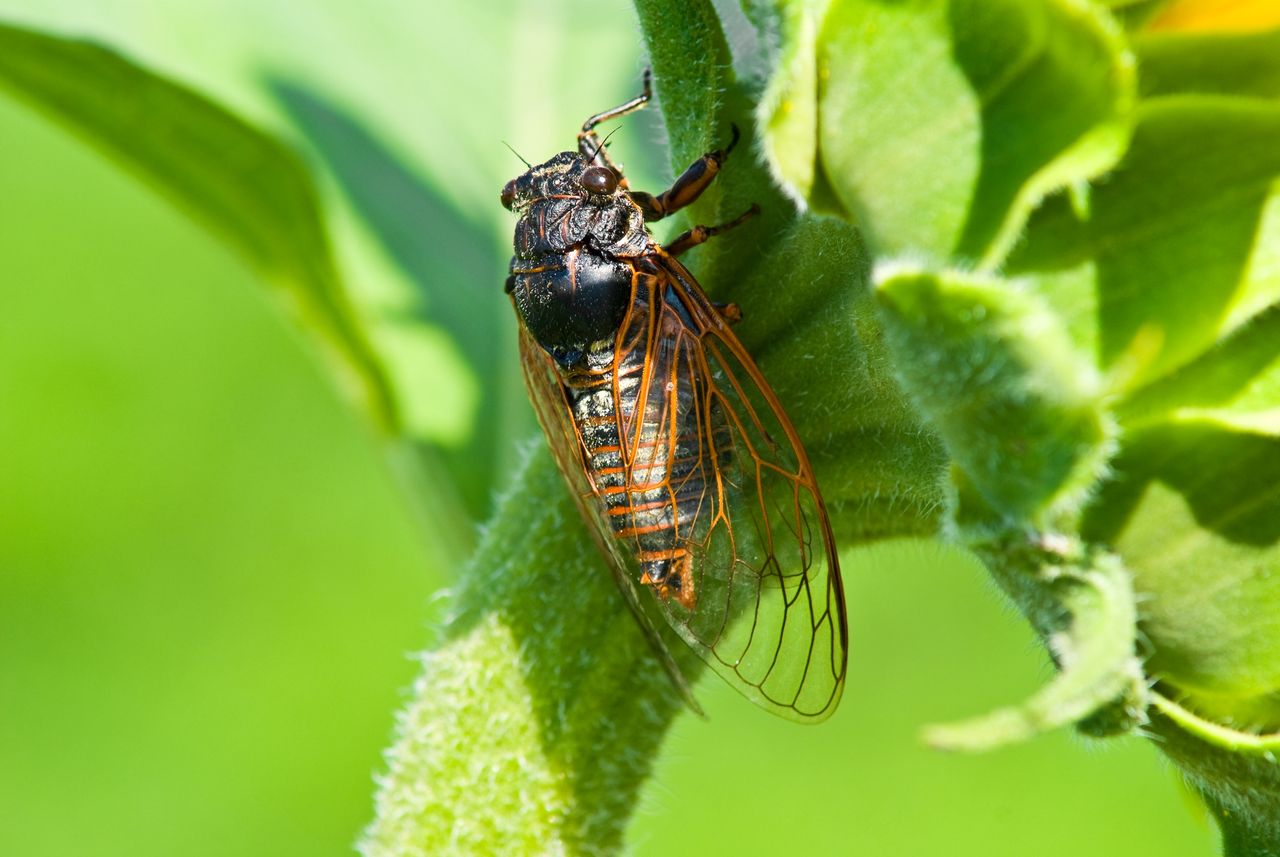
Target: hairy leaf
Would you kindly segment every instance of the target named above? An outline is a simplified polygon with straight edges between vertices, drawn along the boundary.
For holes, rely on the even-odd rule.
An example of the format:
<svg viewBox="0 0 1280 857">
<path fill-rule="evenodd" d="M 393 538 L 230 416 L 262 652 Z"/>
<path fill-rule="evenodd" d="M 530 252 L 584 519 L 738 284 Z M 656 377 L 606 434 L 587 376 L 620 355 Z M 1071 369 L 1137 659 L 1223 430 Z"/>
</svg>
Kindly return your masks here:
<svg viewBox="0 0 1280 857">
<path fill-rule="evenodd" d="M 816 34 L 815 74 L 804 49 L 795 46 L 770 90 L 768 133 L 779 176 L 798 176 L 807 186 L 793 189 L 826 210 L 823 176 L 843 209 L 863 228 L 874 251 L 892 255 L 915 252 L 937 261 L 952 256 L 992 265 L 1002 258 L 1029 211 L 1047 191 L 1109 168 L 1123 149 L 1132 84 L 1132 61 L 1110 22 L 1085 3 L 969 2 L 892 3 L 875 0 L 838 0 L 830 5 Z M 811 36 L 816 9 L 783 13 L 793 40 Z M 811 77 L 817 85 L 816 118 L 806 86 Z"/>
</svg>

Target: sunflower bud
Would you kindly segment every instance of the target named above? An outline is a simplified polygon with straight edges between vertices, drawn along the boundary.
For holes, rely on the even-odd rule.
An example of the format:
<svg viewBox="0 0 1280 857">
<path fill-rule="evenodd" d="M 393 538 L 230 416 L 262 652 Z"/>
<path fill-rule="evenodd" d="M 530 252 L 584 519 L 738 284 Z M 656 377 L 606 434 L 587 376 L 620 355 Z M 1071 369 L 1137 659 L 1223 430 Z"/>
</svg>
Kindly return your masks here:
<svg viewBox="0 0 1280 857">
<path fill-rule="evenodd" d="M 895 264 L 877 272 L 877 295 L 889 345 L 904 389 L 940 435 L 964 478 L 997 515 L 1015 519 L 1038 519 L 1045 511 L 1077 503 L 1099 474 L 1110 445 L 1111 426 L 1102 406 L 1093 367 L 1078 358 L 1057 317 L 1039 299 L 1007 281 L 958 273 L 935 274 Z"/>
</svg>

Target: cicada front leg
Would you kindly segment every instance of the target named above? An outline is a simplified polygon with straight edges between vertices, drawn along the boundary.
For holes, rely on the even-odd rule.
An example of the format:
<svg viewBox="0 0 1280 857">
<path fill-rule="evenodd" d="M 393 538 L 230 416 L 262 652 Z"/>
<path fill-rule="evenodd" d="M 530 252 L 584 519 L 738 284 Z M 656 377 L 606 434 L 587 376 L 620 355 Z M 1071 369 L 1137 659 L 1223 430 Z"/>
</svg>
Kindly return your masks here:
<svg viewBox="0 0 1280 857">
<path fill-rule="evenodd" d="M 630 196 L 643 212 L 646 221 L 655 221 L 666 217 L 694 202 L 712 182 L 739 141 L 740 133 L 737 125 L 731 125 L 732 137 L 727 147 L 706 153 L 687 168 L 675 181 L 669 189 L 656 196 L 645 192 L 633 191 Z"/>
<path fill-rule="evenodd" d="M 664 246 L 664 250 L 671 256 L 678 256 L 693 247 L 703 243 L 715 236 L 738 226 L 760 213 L 760 209 L 758 205 L 753 204 L 750 208 L 729 222 L 715 226 L 696 225 L 678 236 Z"/>
<path fill-rule="evenodd" d="M 606 121 L 624 116 L 644 108 L 652 98 L 651 79 L 651 71 L 645 68 L 641 94 L 614 108 L 594 115 L 585 121 L 578 137 L 579 152 L 593 164 L 607 167 L 617 174 L 620 187 L 627 188 L 628 184 L 621 167 L 612 161 L 595 130 L 596 126 Z"/>
</svg>

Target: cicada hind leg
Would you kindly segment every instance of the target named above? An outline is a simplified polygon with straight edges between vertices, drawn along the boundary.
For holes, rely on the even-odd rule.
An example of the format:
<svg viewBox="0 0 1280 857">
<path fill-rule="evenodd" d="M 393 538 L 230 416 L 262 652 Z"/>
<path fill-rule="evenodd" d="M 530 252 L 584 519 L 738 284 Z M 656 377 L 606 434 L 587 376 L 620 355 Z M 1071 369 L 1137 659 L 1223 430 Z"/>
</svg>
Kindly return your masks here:
<svg viewBox="0 0 1280 857">
<path fill-rule="evenodd" d="M 642 555 L 641 560 L 642 575 L 640 579 L 640 583 L 651 587 L 662 601 L 673 598 L 687 610 L 694 609 L 697 600 L 692 571 L 692 556 L 686 548 L 676 548 L 666 551 L 656 551 Z"/>
</svg>

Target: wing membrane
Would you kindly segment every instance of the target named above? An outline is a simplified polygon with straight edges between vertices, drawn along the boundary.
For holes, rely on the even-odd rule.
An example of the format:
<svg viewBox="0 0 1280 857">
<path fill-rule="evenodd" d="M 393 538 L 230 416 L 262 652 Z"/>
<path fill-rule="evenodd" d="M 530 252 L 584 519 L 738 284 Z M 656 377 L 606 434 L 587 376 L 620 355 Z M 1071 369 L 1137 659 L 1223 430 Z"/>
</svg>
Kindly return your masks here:
<svg viewBox="0 0 1280 857">
<path fill-rule="evenodd" d="M 522 325 L 519 350 L 530 395 L 559 465 L 627 603 L 682 694 L 698 710 L 684 678 L 648 614 L 646 605 L 656 605 L 670 626 L 720 676 L 755 703 L 787 718 L 805 721 L 823 720 L 834 710 L 842 692 L 846 667 L 847 625 L 839 566 L 828 518 L 809 461 L 789 420 L 749 355 L 685 268 L 660 250 L 647 258 L 652 273 L 636 276 L 632 307 L 616 338 L 611 367 L 594 367 L 613 384 L 616 426 L 628 495 L 627 515 L 645 503 L 668 504 L 677 546 L 687 551 L 687 579 L 676 597 L 658 597 L 641 583 L 642 535 L 615 536 L 608 519 L 609 506 L 590 474 L 589 459 L 556 365 Z M 637 377 L 636 393 L 623 394 L 622 377 Z M 655 485 L 653 495 L 638 489 Z"/>
<path fill-rule="evenodd" d="M 584 459 L 585 450 L 575 425 L 565 391 L 554 363 L 524 327 L 520 324 L 519 349 L 523 373 L 534 410 L 547 438 L 559 470 L 564 476 L 575 502 L 607 564 L 624 599 L 674 684 L 689 706 L 699 714 L 703 712 L 666 644 L 641 603 L 638 588 L 638 579 L 603 520 L 598 492 L 590 480 Z"/>
<path fill-rule="evenodd" d="M 656 258 L 666 276 L 659 278 L 661 294 L 655 296 L 652 328 L 643 411 L 660 420 L 659 435 L 673 436 L 680 425 L 688 425 L 690 408 L 703 439 L 704 491 L 685 500 L 693 511 L 679 536 L 690 546 L 695 600 L 691 607 L 674 598 L 658 601 L 674 630 L 721 676 L 756 703 L 791 719 L 823 719 L 834 710 L 843 688 L 847 643 L 847 623 L 838 560 L 825 508 L 805 452 L 773 392 L 741 344 L 680 263 L 664 254 Z"/>
</svg>

